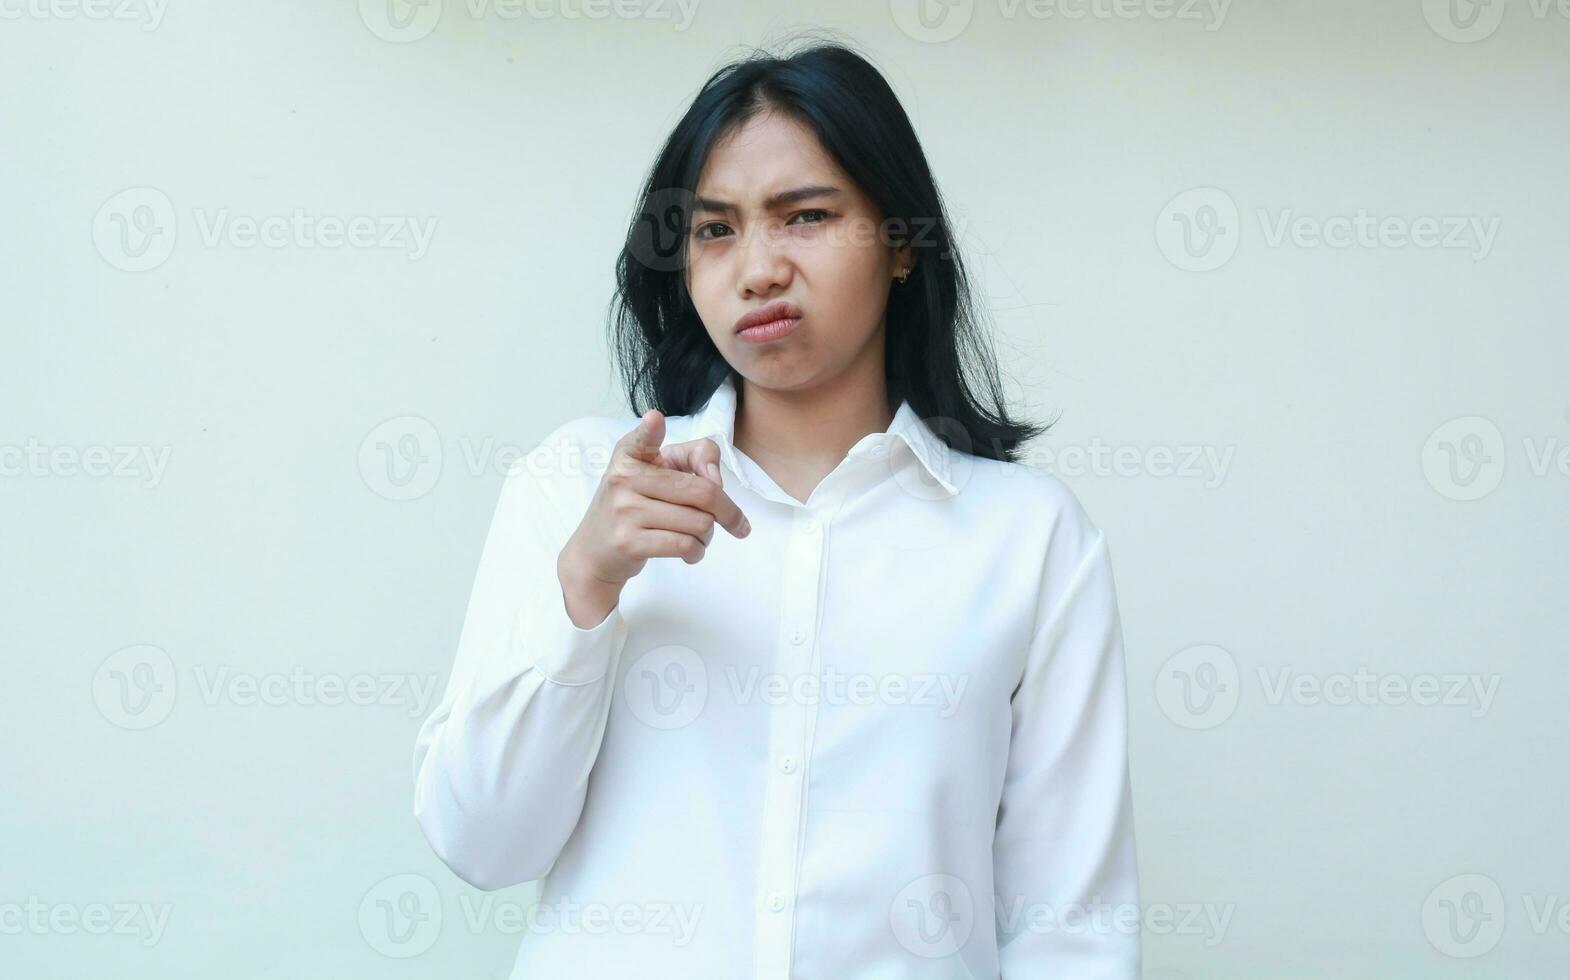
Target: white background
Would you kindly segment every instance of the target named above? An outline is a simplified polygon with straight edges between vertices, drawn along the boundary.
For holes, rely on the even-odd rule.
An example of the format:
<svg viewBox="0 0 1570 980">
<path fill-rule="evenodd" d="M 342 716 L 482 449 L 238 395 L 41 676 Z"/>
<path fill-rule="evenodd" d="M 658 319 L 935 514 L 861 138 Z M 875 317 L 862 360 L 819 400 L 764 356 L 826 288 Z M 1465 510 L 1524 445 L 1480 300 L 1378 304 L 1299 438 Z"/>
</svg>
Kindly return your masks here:
<svg viewBox="0 0 1570 980">
<path fill-rule="evenodd" d="M 410 813 L 412 738 L 445 678 L 505 464 L 568 417 L 627 412 L 607 362 L 603 326 L 616 248 L 653 152 L 709 72 L 750 45 L 811 25 L 842 31 L 872 53 L 910 111 L 976 272 L 1020 412 L 1062 419 L 1030 457 L 1065 477 L 1109 536 L 1127 646 L 1147 978 L 1551 977 L 1570 964 L 1570 841 L 1565 831 L 1570 591 L 1570 274 L 1570 12 L 1556 8 L 1353 2 L 960 4 L 928 30 L 908 3 L 701 4 L 591 19 L 580 1 L 511 8 L 448 0 L 441 20 L 392 31 L 381 2 L 130 3 L 120 18 L 58 0 L 0 0 L 0 464 L 0 719 L 0 973 L 15 977 L 506 977 L 529 887 L 485 895 L 459 883 L 429 851 Z M 302 231 L 247 245 L 246 222 L 295 215 L 314 223 L 372 216 L 401 230 L 389 246 L 338 244 Z M 305 704 L 362 682 L 395 704 Z M 386 445 L 412 448 L 426 463 L 389 471 Z M 1452 694 L 1462 703 L 1412 704 L 1425 683 Z M 1341 237 L 1361 212 L 1385 236 Z M 264 704 L 246 679 L 288 685 Z M 410 221 L 435 230 L 422 250 L 407 240 Z M 1460 247 L 1413 243 L 1429 225 Z M 120 475 L 82 472 L 103 453 Z"/>
</svg>

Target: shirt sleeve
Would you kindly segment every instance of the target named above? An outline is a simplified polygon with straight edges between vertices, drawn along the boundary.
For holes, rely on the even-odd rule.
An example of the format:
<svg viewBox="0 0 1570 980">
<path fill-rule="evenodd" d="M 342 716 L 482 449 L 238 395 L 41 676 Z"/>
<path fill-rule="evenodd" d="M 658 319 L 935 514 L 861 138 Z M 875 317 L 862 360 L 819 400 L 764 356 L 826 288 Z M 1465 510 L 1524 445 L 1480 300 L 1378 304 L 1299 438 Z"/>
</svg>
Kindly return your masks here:
<svg viewBox="0 0 1570 980">
<path fill-rule="evenodd" d="M 1057 976 L 1091 980 L 1138 980 L 1140 973 L 1140 909 L 1131 792 L 1127 759 L 1127 702 L 1121 631 L 1110 558 L 1104 535 L 1098 530 L 1047 619 L 1036 629 L 1018 690 L 1013 694 L 1011 740 L 993 850 L 1000 965 L 1003 980 Z"/>
<path fill-rule="evenodd" d="M 559 552 L 579 523 L 587 500 L 581 477 L 567 475 L 549 441 L 509 467 L 481 555 L 451 674 L 441 701 L 419 730 L 413 756 L 415 817 L 434 851 L 461 879 L 486 891 L 542 878 L 553 865 L 581 816 L 589 774 L 604 736 L 617 660 L 628 634 L 619 603 L 593 628 L 579 628 L 569 617 L 555 565 Z"/>
</svg>

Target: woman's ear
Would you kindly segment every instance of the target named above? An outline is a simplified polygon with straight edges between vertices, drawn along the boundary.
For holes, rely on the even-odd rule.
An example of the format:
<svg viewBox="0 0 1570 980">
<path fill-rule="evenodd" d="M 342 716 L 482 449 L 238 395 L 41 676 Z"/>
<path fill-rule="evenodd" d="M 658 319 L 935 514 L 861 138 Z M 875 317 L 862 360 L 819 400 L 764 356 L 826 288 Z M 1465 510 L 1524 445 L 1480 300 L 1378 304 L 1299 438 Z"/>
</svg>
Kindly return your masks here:
<svg viewBox="0 0 1570 980">
<path fill-rule="evenodd" d="M 915 260 L 913 248 L 908 244 L 895 249 L 894 278 L 902 281 L 914 267 Z"/>
</svg>

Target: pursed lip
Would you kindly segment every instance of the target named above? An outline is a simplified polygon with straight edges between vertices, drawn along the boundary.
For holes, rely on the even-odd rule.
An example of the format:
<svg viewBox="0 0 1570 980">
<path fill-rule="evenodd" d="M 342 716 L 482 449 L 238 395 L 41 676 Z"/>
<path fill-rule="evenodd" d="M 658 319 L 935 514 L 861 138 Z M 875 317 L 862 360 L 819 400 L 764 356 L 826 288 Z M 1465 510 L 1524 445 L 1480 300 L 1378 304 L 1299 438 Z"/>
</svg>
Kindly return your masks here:
<svg viewBox="0 0 1570 980">
<path fill-rule="evenodd" d="M 734 332 L 739 332 L 747 328 L 762 325 L 784 319 L 799 319 L 803 315 L 799 308 L 791 303 L 782 300 L 772 302 L 745 314 L 735 323 Z"/>
</svg>

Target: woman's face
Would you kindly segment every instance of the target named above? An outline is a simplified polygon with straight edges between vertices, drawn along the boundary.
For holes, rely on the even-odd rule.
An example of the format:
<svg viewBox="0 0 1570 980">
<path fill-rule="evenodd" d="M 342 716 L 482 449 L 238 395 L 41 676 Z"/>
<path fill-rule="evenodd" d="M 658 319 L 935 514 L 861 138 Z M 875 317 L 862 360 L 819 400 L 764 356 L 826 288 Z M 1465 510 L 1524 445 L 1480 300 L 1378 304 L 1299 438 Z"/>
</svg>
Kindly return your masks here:
<svg viewBox="0 0 1570 980">
<path fill-rule="evenodd" d="M 835 376 L 863 357 L 883 371 L 884 319 L 889 289 L 898 271 L 911 265 L 909 246 L 897 250 L 876 206 L 828 156 L 811 130 L 779 113 L 763 112 L 713 146 L 698 181 L 685 281 L 701 320 L 724 359 L 745 379 L 770 389 L 803 389 Z M 739 318 L 777 301 L 792 304 L 801 315 L 793 330 L 774 339 L 749 339 L 736 330 Z"/>
</svg>

